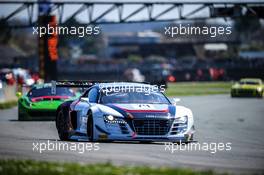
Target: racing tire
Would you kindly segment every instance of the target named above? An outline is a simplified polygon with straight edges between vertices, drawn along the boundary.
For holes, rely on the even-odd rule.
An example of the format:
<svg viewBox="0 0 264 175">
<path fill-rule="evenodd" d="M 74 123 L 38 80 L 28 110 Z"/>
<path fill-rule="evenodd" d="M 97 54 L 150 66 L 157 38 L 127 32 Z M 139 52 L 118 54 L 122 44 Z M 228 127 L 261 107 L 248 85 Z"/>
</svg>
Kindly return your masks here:
<svg viewBox="0 0 264 175">
<path fill-rule="evenodd" d="M 258 96 L 259 98 L 263 98 L 263 91 L 259 92 Z"/>
<path fill-rule="evenodd" d="M 61 108 L 57 114 L 56 119 L 56 125 L 58 132 L 58 133 L 60 140 L 64 141 L 68 141 L 70 136 L 70 123 L 68 114 L 67 110 L 63 110 L 63 108 Z"/>
<path fill-rule="evenodd" d="M 23 114 L 21 107 L 22 109 L 20 102 L 18 102 L 18 121 L 26 121 L 27 119 L 27 118 L 25 114 L 24 112 Z M 28 119 L 29 121 L 29 118 Z"/>
<path fill-rule="evenodd" d="M 23 121 L 24 119 L 25 121 L 24 116 L 20 110 L 19 108 L 20 108 L 18 105 L 18 121 Z"/>
<path fill-rule="evenodd" d="M 18 112 L 18 121 L 26 121 L 26 119 L 25 115 L 20 112 Z"/>
<path fill-rule="evenodd" d="M 194 142 L 194 134 L 190 134 L 192 135 L 190 137 L 180 141 L 173 142 L 173 143 L 177 144 L 181 144 L 179 143 L 184 144 L 188 144 L 192 142 Z"/>
<path fill-rule="evenodd" d="M 87 136 L 89 141 L 92 142 L 94 141 L 94 128 L 92 112 L 90 111 L 89 110 L 87 117 Z"/>
<path fill-rule="evenodd" d="M 230 97 L 231 95 L 231 98 L 238 97 L 233 93 L 231 91 Z"/>
<path fill-rule="evenodd" d="M 191 134 L 190 139 L 189 137 L 189 142 L 195 141 L 194 140 L 194 134 Z"/>
</svg>

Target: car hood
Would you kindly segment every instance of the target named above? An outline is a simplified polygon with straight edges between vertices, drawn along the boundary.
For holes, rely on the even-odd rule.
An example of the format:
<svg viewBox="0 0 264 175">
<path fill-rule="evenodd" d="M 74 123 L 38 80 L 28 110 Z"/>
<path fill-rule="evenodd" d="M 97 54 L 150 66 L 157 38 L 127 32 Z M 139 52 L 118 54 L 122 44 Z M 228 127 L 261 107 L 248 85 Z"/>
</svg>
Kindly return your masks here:
<svg viewBox="0 0 264 175">
<path fill-rule="evenodd" d="M 63 101 L 59 100 L 46 100 L 44 101 L 32 102 L 30 106 L 31 109 L 45 109 L 56 110 L 57 108 Z"/>
<path fill-rule="evenodd" d="M 66 101 L 73 100 L 77 97 L 73 97 L 55 96 L 47 96 L 39 97 L 31 99 L 26 96 L 24 96 L 20 98 L 19 101 L 23 106 L 29 109 L 44 110 L 56 110 L 59 105 Z"/>
<path fill-rule="evenodd" d="M 176 112 L 176 106 L 168 104 L 107 104 L 106 106 L 111 108 L 118 112 L 124 116 L 128 116 L 130 114 L 135 118 L 168 118 L 173 117 L 174 119 Z"/>
</svg>

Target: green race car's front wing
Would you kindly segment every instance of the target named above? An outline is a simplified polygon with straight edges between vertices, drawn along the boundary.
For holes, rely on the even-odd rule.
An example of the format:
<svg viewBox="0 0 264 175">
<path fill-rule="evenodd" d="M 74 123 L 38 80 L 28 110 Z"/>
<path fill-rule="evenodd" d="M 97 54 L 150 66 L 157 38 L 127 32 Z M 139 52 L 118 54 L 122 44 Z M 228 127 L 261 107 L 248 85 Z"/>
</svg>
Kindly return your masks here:
<svg viewBox="0 0 264 175">
<path fill-rule="evenodd" d="M 63 100 L 51 100 L 31 103 L 26 99 L 21 98 L 18 102 L 18 120 L 55 120 L 56 111 L 58 106 L 64 102 Z"/>
</svg>

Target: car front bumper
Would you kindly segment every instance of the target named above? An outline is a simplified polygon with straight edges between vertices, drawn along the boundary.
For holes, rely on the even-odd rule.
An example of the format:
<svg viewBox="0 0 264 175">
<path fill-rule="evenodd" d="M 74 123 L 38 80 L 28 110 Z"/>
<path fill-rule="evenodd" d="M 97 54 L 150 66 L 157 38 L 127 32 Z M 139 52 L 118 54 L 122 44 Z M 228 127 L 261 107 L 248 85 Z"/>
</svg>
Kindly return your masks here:
<svg viewBox="0 0 264 175">
<path fill-rule="evenodd" d="M 182 123 L 180 126 L 179 123 L 172 122 L 167 126 L 167 132 L 162 132 L 162 134 L 159 134 L 161 129 L 163 131 L 163 127 L 157 125 L 157 123 L 154 123 L 155 128 L 148 123 L 147 127 L 142 129 L 146 129 L 143 133 L 141 129 L 139 133 L 139 128 L 135 129 L 134 125 L 132 126 L 126 123 L 120 124 L 112 124 L 108 125 L 106 124 L 106 127 L 102 127 L 105 126 L 105 125 L 95 125 L 94 130 L 95 128 L 95 140 L 102 141 L 106 140 L 115 141 L 140 141 L 161 142 L 177 142 L 181 141 L 183 142 L 187 142 L 193 139 L 193 135 L 195 131 L 194 126 L 192 123 L 190 126 L 186 123 Z M 179 128 L 183 128 L 184 129 L 179 129 Z"/>
<path fill-rule="evenodd" d="M 18 110 L 18 120 L 25 121 L 33 120 L 40 121 L 50 121 L 55 120 L 56 113 L 56 109 L 33 109 L 27 108 L 20 104 L 19 103 Z"/>
<path fill-rule="evenodd" d="M 232 89 L 231 91 L 231 95 L 235 97 L 257 97 L 261 95 L 261 92 L 260 92 L 255 89 Z"/>
</svg>

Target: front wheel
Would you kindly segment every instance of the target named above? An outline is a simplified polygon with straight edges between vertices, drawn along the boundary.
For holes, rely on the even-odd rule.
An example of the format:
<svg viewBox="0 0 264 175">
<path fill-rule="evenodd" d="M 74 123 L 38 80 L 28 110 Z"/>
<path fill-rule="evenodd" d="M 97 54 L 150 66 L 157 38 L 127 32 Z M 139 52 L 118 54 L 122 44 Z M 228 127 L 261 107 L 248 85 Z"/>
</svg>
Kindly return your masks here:
<svg viewBox="0 0 264 175">
<path fill-rule="evenodd" d="M 191 134 L 190 139 L 189 137 L 189 142 L 195 141 L 194 140 L 194 134 Z"/>
<path fill-rule="evenodd" d="M 88 114 L 87 119 L 87 135 L 90 142 L 93 142 L 94 140 L 94 129 L 93 118 L 91 110 Z"/>
<path fill-rule="evenodd" d="M 58 133 L 60 140 L 65 141 L 69 140 L 70 132 L 70 124 L 69 117 L 65 114 L 68 112 L 66 112 L 62 109 L 61 108 L 56 117 L 56 124 L 58 132 Z"/>
<path fill-rule="evenodd" d="M 24 121 L 28 119 L 29 121 L 29 119 L 26 114 L 25 109 L 23 112 L 23 108 L 21 103 L 19 101 L 18 104 L 18 120 L 20 121 Z"/>
<path fill-rule="evenodd" d="M 259 98 L 263 98 L 263 91 L 259 92 L 258 96 Z"/>
<path fill-rule="evenodd" d="M 189 135 L 184 141 L 181 142 L 187 144 L 193 142 L 194 140 L 194 134 Z"/>
</svg>

